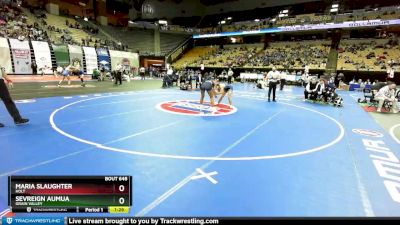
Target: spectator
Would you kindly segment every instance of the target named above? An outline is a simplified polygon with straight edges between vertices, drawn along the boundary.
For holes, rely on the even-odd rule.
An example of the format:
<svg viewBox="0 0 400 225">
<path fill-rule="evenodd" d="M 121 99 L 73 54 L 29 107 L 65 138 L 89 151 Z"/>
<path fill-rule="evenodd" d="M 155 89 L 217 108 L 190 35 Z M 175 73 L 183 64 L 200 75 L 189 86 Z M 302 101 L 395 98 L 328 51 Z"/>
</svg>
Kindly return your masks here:
<svg viewBox="0 0 400 225">
<path fill-rule="evenodd" d="M 377 112 L 381 112 L 382 107 L 385 101 L 391 103 L 390 105 L 391 109 L 390 107 L 392 113 L 398 113 L 397 99 L 394 97 L 396 97 L 395 94 L 396 84 L 392 82 L 388 82 L 388 84 L 380 89 L 379 90 L 377 94 L 375 95 L 375 99 L 379 101 L 378 105 Z"/>
<path fill-rule="evenodd" d="M 232 68 L 229 68 L 228 73 L 227 72 L 228 78 L 227 77 L 228 81 L 228 84 L 231 84 L 232 82 L 234 72 L 233 72 Z"/>
<path fill-rule="evenodd" d="M 395 72 L 393 67 L 389 67 L 389 69 L 387 71 L 387 81 L 394 81 L 394 74 Z"/>
<path fill-rule="evenodd" d="M 31 64 L 31 68 L 32 70 L 34 75 L 37 75 L 37 65 L 35 60 L 33 60 Z"/>
</svg>

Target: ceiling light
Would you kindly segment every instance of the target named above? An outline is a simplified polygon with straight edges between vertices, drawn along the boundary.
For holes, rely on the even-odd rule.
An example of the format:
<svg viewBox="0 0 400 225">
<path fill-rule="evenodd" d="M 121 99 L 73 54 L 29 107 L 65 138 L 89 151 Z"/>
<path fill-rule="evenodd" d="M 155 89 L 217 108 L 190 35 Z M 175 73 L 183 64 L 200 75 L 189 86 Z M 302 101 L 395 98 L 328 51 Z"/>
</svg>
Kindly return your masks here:
<svg viewBox="0 0 400 225">
<path fill-rule="evenodd" d="M 169 23 L 165 20 L 160 20 L 157 22 L 161 25 L 166 25 Z"/>
</svg>

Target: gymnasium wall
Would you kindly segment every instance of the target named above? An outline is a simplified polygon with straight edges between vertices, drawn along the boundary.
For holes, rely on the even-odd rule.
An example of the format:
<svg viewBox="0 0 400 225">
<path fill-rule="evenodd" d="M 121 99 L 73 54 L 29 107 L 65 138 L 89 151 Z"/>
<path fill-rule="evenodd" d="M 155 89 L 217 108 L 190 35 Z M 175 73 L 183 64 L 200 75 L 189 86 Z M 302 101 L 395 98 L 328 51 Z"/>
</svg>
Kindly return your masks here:
<svg viewBox="0 0 400 225">
<path fill-rule="evenodd" d="M 179 4 L 171 0 L 157 1 L 159 0 L 146 0 L 144 4 L 152 13 L 142 14 L 142 17 L 147 19 L 152 18 L 167 18 L 167 19 L 177 17 L 202 16 L 206 11 L 206 7 L 197 0 L 187 1 L 181 1 Z"/>
<path fill-rule="evenodd" d="M 286 5 L 292 5 L 309 2 L 315 2 L 319 0 L 284 0 L 286 1 L 278 0 L 259 1 L 245 0 L 237 0 L 239 1 L 234 1 L 225 3 L 217 4 L 207 7 L 206 11 L 206 15 L 220 14 L 222 12 L 224 13 L 229 12 L 238 11 L 238 9 L 243 10 L 249 10 L 257 8 L 262 8 L 279 6 Z"/>
<path fill-rule="evenodd" d="M 89 10 L 91 12 L 90 13 L 86 10 L 91 9 L 93 9 L 93 1 L 87 1 L 87 5 L 84 7 L 79 5 L 79 1 L 73 0 L 51 0 L 51 3 L 54 4 L 58 5 L 60 14 L 65 14 L 65 12 L 68 12 L 69 15 L 76 16 L 81 16 L 81 17 L 85 16 L 90 17 L 94 17 L 93 12 Z"/>
</svg>

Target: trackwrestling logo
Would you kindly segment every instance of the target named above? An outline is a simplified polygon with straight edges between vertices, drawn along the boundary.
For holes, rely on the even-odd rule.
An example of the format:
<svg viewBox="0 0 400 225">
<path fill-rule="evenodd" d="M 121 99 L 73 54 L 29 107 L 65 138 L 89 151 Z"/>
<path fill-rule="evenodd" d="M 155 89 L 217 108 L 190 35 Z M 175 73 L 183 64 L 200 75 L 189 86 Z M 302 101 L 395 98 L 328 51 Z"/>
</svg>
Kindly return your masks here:
<svg viewBox="0 0 400 225">
<path fill-rule="evenodd" d="M 198 102 L 200 101 L 192 100 L 180 100 L 178 101 L 171 101 L 163 102 L 157 105 L 157 108 L 165 112 L 176 114 L 191 116 L 224 116 L 232 114 L 236 112 L 237 108 L 233 106 L 226 105 L 221 103 L 216 106 L 212 107 L 207 103 L 203 104 L 203 105 Z"/>
<path fill-rule="evenodd" d="M 38 217 L 36 218 L 20 217 L 15 218 L 9 217 L 5 218 L 3 218 L 2 223 L 6 225 L 6 224 L 11 225 L 17 225 L 21 224 L 25 225 L 40 224 L 44 224 L 63 225 L 64 223 L 64 218 L 60 217 Z"/>
</svg>

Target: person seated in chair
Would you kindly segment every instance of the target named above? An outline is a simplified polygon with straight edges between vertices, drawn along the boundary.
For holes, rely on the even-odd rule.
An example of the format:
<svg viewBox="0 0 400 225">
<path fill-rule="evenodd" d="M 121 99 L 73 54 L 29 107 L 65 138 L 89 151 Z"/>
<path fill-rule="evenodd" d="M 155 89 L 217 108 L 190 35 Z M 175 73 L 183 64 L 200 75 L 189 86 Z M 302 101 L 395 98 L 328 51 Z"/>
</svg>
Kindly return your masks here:
<svg viewBox="0 0 400 225">
<path fill-rule="evenodd" d="M 187 76 L 186 74 L 182 74 L 179 79 L 179 85 L 181 90 L 189 90 L 189 82 L 187 80 Z"/>
<path fill-rule="evenodd" d="M 384 82 L 375 81 L 371 88 L 372 91 L 374 95 L 375 96 L 379 90 L 387 85 L 387 84 L 388 83 Z"/>
<path fill-rule="evenodd" d="M 319 85 L 318 84 L 317 79 L 316 77 L 312 77 L 306 86 L 305 91 L 304 90 L 305 99 L 314 100 L 318 99 L 317 98 L 318 89 Z"/>
<path fill-rule="evenodd" d="M 327 97 L 329 97 L 325 94 L 327 93 L 326 90 L 325 80 L 322 78 L 321 78 L 317 86 L 317 94 L 318 98 L 324 100 L 322 101 L 327 102 Z"/>
<path fill-rule="evenodd" d="M 186 79 L 186 75 L 183 71 L 179 76 L 179 83 L 181 87 L 183 84 L 185 84 Z"/>
<path fill-rule="evenodd" d="M 387 82 L 389 83 L 385 86 L 379 89 L 380 90 L 376 93 L 375 98 L 379 103 L 378 104 L 377 112 L 381 112 L 382 107 L 386 101 L 390 103 L 390 109 L 392 113 L 398 113 L 397 99 L 395 97 L 396 84 L 392 82 Z"/>
<path fill-rule="evenodd" d="M 325 87 L 325 91 L 326 101 L 329 102 L 334 102 L 334 100 L 338 97 L 339 97 L 337 93 L 336 92 L 336 88 L 334 83 L 328 83 Z"/>
</svg>

